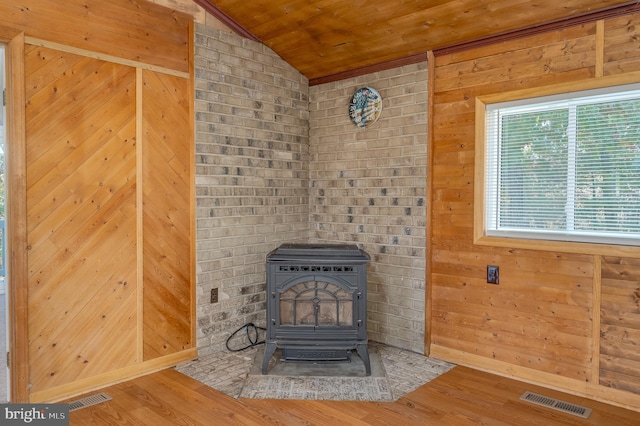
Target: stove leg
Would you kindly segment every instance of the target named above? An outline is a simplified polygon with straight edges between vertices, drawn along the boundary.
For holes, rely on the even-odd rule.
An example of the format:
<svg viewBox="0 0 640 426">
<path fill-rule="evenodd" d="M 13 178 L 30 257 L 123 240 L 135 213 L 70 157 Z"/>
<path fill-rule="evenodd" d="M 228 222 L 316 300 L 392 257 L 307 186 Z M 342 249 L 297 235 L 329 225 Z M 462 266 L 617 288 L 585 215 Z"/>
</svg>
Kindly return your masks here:
<svg viewBox="0 0 640 426">
<path fill-rule="evenodd" d="M 356 345 L 356 350 L 358 354 L 363 361 L 365 366 L 366 376 L 370 376 L 371 374 L 371 368 L 370 361 L 367 344 L 360 344 Z"/>
<path fill-rule="evenodd" d="M 267 342 L 265 345 L 265 349 L 262 367 L 262 373 L 263 375 L 267 374 L 268 364 L 276 349 L 276 347 L 275 343 Z"/>
</svg>

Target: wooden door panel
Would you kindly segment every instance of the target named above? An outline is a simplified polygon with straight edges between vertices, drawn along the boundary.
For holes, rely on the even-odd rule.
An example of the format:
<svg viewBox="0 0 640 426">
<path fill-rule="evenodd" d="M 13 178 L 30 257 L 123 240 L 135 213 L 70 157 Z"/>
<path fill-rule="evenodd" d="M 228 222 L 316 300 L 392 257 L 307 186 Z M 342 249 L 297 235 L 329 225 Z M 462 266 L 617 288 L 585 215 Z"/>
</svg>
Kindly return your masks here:
<svg viewBox="0 0 640 426">
<path fill-rule="evenodd" d="M 25 50 L 25 67 L 27 94 L 26 122 L 27 134 L 27 222 L 29 249 L 29 353 L 31 392 L 37 392 L 137 363 L 137 253 L 135 112 L 135 68 L 70 54 L 42 47 L 27 46 Z"/>
<path fill-rule="evenodd" d="M 143 138 L 142 160 L 143 214 L 144 337 L 143 359 L 147 360 L 193 347 L 192 330 L 190 261 L 191 257 L 191 221 L 189 208 L 192 191 L 190 168 L 192 152 L 190 144 L 184 142 L 190 139 L 191 127 L 189 121 L 189 81 L 180 78 L 144 70 L 142 96 Z"/>
<path fill-rule="evenodd" d="M 69 167 L 84 163 L 88 157 L 95 156 L 97 148 L 105 145 L 109 148 L 106 142 L 116 137 L 116 133 L 130 126 L 127 133 L 135 129 L 135 113 L 133 77 L 134 70 L 121 66 L 120 73 L 105 66 L 93 72 L 108 80 L 99 82 L 99 78 L 87 84 L 81 84 L 88 93 L 83 93 L 82 98 L 61 95 L 61 102 L 50 102 L 47 98 L 43 103 L 49 103 L 50 112 L 55 110 L 55 115 L 40 112 L 35 99 L 29 99 L 28 111 L 30 120 L 30 135 L 32 139 L 27 148 L 27 159 L 33 174 L 30 178 L 31 191 L 36 183 L 40 192 L 33 195 L 44 195 L 59 183 L 60 178 L 68 175 Z M 60 92 L 61 88 L 54 81 L 47 92 Z M 80 99 L 96 99 L 100 97 L 100 101 L 87 105 Z M 51 144 L 50 141 L 64 139 L 65 143 Z M 117 93 L 103 93 L 108 90 Z M 84 62 L 78 65 L 83 66 L 88 63 Z M 46 183 L 41 182 L 44 178 Z"/>
</svg>

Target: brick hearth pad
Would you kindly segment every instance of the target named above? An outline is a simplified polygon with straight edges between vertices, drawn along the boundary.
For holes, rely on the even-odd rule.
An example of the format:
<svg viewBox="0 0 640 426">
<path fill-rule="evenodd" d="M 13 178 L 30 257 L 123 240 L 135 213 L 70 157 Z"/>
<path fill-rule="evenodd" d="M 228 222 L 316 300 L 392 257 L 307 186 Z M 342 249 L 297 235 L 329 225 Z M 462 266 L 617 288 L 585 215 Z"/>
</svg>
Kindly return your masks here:
<svg viewBox="0 0 640 426">
<path fill-rule="evenodd" d="M 304 399 L 341 399 L 381 401 L 396 400 L 454 367 L 452 364 L 413 352 L 391 347 L 379 343 L 369 342 L 371 353 L 376 353 L 382 365 L 382 374 L 376 374 L 375 369 L 370 379 L 366 383 L 359 381 L 362 377 L 334 377 L 300 376 L 293 377 L 280 375 L 263 376 L 264 380 L 256 374 L 254 365 L 262 361 L 263 348 L 259 347 L 239 352 L 226 351 L 204 356 L 197 360 L 177 367 L 176 370 L 234 398 L 247 397 L 263 398 L 268 397 Z M 320 392 L 306 392 L 305 389 L 315 389 L 320 382 L 322 389 L 336 389 L 334 393 Z M 269 394 L 261 394 L 263 390 Z"/>
</svg>

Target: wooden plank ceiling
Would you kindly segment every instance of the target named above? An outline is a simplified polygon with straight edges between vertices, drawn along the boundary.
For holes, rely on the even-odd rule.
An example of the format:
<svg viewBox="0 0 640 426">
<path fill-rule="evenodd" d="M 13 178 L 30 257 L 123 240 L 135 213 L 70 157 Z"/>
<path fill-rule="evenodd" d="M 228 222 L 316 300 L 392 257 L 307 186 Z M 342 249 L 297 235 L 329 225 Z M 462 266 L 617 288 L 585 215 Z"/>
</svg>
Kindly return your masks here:
<svg viewBox="0 0 640 426">
<path fill-rule="evenodd" d="M 264 43 L 309 79 L 319 81 L 335 75 L 344 75 L 355 70 L 374 67 L 379 64 L 407 61 L 424 55 L 428 51 L 434 51 L 523 29 L 534 30 L 544 24 L 553 23 L 560 25 L 599 13 L 619 13 L 621 9 L 638 8 L 639 1 L 616 0 L 367 0 L 193 0 L 240 34 Z"/>
</svg>

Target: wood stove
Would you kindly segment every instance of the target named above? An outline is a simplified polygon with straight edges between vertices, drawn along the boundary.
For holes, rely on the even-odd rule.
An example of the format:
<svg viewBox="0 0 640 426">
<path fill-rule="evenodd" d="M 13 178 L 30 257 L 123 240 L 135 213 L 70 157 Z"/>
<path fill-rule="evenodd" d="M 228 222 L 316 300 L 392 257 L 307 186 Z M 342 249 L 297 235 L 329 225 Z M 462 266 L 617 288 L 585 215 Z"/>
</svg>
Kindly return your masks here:
<svg viewBox="0 0 640 426">
<path fill-rule="evenodd" d="M 303 361 L 326 362 L 350 359 L 350 353 L 354 348 L 364 364 L 367 377 L 371 372 L 367 343 L 366 318 L 366 289 L 367 283 L 366 266 L 370 259 L 369 255 L 354 244 L 306 244 L 286 243 L 269 253 L 266 260 L 267 278 L 267 328 L 265 340 L 266 345 L 261 374 L 267 374 L 269 361 L 277 348 L 281 349 L 282 359 L 286 361 Z"/>
</svg>

